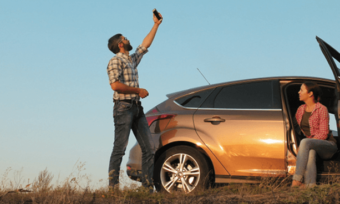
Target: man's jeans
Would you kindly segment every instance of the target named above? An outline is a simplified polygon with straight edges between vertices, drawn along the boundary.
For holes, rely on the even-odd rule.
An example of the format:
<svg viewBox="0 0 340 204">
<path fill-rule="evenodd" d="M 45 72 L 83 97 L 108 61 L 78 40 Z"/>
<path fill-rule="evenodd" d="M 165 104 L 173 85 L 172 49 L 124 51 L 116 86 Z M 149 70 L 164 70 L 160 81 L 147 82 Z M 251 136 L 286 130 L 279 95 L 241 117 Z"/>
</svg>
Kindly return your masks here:
<svg viewBox="0 0 340 204">
<path fill-rule="evenodd" d="M 119 175 L 121 162 L 127 146 L 131 128 L 142 150 L 142 185 L 146 187 L 153 186 L 153 182 L 152 181 L 153 177 L 154 161 L 154 145 L 151 138 L 151 134 L 140 102 L 136 103 L 135 101 L 131 103 L 123 101 L 116 101 L 114 105 L 114 112 L 115 136 L 114 145 L 110 160 L 109 169 L 109 186 L 113 186 L 119 183 Z"/>
<path fill-rule="evenodd" d="M 296 170 L 293 179 L 302 182 L 304 177 L 304 181 L 307 186 L 312 186 L 316 184 L 317 169 L 316 164 L 316 158 L 317 154 L 321 159 L 330 159 L 337 151 L 337 145 L 333 142 L 325 140 L 313 139 L 306 138 L 301 141 L 297 157 Z"/>
</svg>

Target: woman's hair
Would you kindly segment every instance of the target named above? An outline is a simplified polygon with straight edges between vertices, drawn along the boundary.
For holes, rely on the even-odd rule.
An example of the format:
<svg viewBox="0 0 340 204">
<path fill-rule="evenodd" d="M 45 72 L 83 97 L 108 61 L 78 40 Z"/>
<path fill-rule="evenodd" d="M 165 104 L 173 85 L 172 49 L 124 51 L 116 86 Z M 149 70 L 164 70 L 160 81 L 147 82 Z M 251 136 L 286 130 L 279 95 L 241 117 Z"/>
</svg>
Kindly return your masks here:
<svg viewBox="0 0 340 204">
<path fill-rule="evenodd" d="M 313 93 L 314 98 L 314 102 L 316 102 L 320 101 L 322 93 L 321 89 L 315 82 L 307 81 L 303 83 L 305 85 L 308 92 L 308 93 L 312 91 Z"/>
</svg>

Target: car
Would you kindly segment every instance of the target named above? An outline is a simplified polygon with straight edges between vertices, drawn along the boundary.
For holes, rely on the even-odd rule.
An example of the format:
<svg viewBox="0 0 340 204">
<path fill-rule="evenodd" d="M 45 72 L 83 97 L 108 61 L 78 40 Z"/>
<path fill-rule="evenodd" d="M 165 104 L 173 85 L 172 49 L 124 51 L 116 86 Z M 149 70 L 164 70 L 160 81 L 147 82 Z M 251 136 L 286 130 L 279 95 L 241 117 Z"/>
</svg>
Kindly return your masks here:
<svg viewBox="0 0 340 204">
<path fill-rule="evenodd" d="M 335 80 L 312 77 L 272 77 L 235 81 L 199 87 L 166 95 L 169 98 L 146 113 L 146 116 L 155 146 L 154 182 L 157 190 L 166 192 L 181 191 L 189 193 L 201 188 L 208 188 L 211 184 L 228 183 L 256 183 L 263 177 L 286 177 L 293 174 L 295 169 L 297 151 L 301 138 L 294 132 L 293 121 L 297 108 L 302 104 L 298 97 L 298 92 L 302 83 L 306 81 L 316 82 L 321 88 L 323 93 L 321 103 L 326 106 L 335 125 L 332 130 L 334 137 L 338 140 L 339 115 L 338 100 L 340 89 L 339 70 L 334 60 L 340 61 L 340 54 L 333 48 L 321 39 L 316 37 L 322 51 L 328 62 L 335 77 Z M 131 179 L 138 180 L 141 176 L 141 150 L 138 143 L 131 149 L 127 166 L 127 174 Z M 340 165 L 340 154 L 336 153 L 331 160 L 318 161 L 318 181 L 330 175 L 340 175 L 338 169 L 333 167 Z"/>
</svg>

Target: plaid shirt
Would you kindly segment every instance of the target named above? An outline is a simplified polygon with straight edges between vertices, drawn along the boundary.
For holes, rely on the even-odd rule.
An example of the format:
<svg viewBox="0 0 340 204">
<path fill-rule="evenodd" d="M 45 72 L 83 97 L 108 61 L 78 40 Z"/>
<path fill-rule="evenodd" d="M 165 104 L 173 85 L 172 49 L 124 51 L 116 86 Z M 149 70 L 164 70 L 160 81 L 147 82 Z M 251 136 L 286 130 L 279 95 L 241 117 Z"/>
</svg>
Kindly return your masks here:
<svg viewBox="0 0 340 204">
<path fill-rule="evenodd" d="M 117 81 L 131 87 L 139 88 L 138 73 L 137 67 L 141 60 L 144 54 L 148 52 L 146 48 L 140 45 L 133 54 L 129 56 L 123 53 L 117 53 L 109 62 L 107 67 L 107 71 L 109 78 L 110 85 L 111 84 Z M 114 100 L 126 100 L 135 99 L 139 100 L 139 94 L 125 94 L 119 93 L 115 90 L 113 97 Z"/>
<path fill-rule="evenodd" d="M 328 112 L 327 107 L 318 102 L 315 106 L 313 111 L 311 113 L 309 120 L 310 131 L 311 135 L 309 136 L 306 135 L 307 138 L 312 138 L 324 140 L 327 140 L 329 132 L 329 116 Z M 302 119 L 302 118 L 305 111 L 306 104 L 302 104 L 298 109 L 295 117 L 300 127 Z"/>
</svg>

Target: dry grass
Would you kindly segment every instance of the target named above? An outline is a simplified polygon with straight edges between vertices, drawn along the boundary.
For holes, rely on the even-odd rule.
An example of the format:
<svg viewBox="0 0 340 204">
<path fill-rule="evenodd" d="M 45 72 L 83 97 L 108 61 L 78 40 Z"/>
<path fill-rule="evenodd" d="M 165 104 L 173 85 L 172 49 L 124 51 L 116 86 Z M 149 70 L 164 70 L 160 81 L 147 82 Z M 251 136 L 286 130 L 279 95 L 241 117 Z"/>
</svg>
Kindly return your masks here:
<svg viewBox="0 0 340 204">
<path fill-rule="evenodd" d="M 90 181 L 88 177 L 82 173 L 84 164 L 80 162 L 77 167 L 77 173 L 73 173 L 60 184 L 52 185 L 53 176 L 46 169 L 40 172 L 37 178 L 32 182 L 25 182 L 21 175 L 22 170 L 14 172 L 12 181 L 8 176 L 11 169 L 7 169 L 0 180 L 0 203 L 52 203 L 50 204 L 59 203 L 117 203 L 122 204 L 143 203 L 186 203 L 204 204 L 215 203 L 340 203 L 340 183 L 338 178 L 330 178 L 329 183 L 316 186 L 316 187 L 307 189 L 293 188 L 289 187 L 291 182 L 290 178 L 263 178 L 260 184 L 231 184 L 198 191 L 190 194 L 184 194 L 176 192 L 172 194 L 162 193 L 156 193 L 150 194 L 147 189 L 133 185 L 121 189 L 117 189 L 109 191 L 107 187 L 103 187 L 94 189 L 90 187 Z"/>
</svg>

